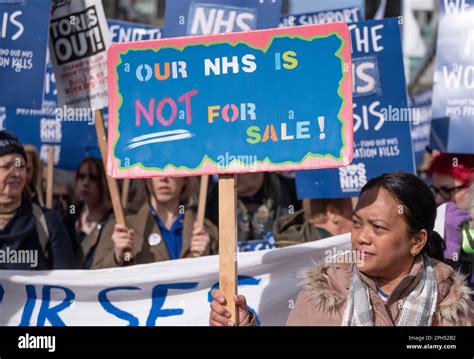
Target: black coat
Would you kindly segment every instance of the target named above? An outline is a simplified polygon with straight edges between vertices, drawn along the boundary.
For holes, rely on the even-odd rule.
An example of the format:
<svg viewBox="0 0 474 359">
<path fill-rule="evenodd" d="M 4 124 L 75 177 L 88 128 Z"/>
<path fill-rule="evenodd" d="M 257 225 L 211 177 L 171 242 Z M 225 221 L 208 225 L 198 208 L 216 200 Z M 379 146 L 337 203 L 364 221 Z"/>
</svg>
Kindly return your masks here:
<svg viewBox="0 0 474 359">
<path fill-rule="evenodd" d="M 14 217 L 0 233 L 0 249 L 3 253 L 0 257 L 0 269 L 23 270 L 71 269 L 75 267 L 75 259 L 71 243 L 66 230 L 59 217 L 54 210 L 42 209 L 45 216 L 49 234 L 49 240 L 46 248 L 48 255 L 47 259 L 41 247 L 37 232 L 36 219 L 33 213 L 31 202 L 23 197 L 21 205 L 18 209 Z M 21 250 L 37 250 L 37 266 L 32 268 L 31 263 L 11 263 L 10 260 L 5 258 L 7 253 L 12 253 L 13 249 L 17 254 Z"/>
</svg>

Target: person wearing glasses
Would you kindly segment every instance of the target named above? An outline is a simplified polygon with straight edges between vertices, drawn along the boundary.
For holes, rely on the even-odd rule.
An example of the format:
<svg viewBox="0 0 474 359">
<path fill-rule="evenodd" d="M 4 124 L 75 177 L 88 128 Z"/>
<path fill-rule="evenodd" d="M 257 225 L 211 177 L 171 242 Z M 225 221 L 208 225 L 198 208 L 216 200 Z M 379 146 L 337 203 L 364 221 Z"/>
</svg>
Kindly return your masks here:
<svg viewBox="0 0 474 359">
<path fill-rule="evenodd" d="M 75 267 L 75 259 L 71 243 L 66 230 L 59 217 L 55 211 L 46 209 L 30 201 L 25 191 L 27 183 L 27 155 L 22 145 L 14 134 L 3 129 L 0 133 L 0 250 L 3 254 L 0 258 L 0 269 L 19 270 L 33 270 L 70 269 Z"/>
<path fill-rule="evenodd" d="M 72 215 L 76 236 L 76 240 L 80 246 L 80 251 L 78 257 L 82 268 L 89 269 L 93 262 L 96 249 L 103 230 L 109 218 L 112 214 L 112 209 L 103 165 L 102 160 L 94 157 L 87 157 L 82 160 L 77 169 L 76 173 L 75 192 L 76 204 L 74 207 L 75 211 Z"/>
<path fill-rule="evenodd" d="M 447 203 L 446 206 L 444 239 L 446 244 L 446 248 L 444 254 L 447 262 L 455 268 L 459 268 L 466 275 L 471 286 L 474 288 L 474 246 L 472 236 L 474 225 L 473 219 L 474 215 L 474 155 L 441 153 L 433 161 L 426 174 L 432 178 L 432 183 L 431 188 L 435 197 L 437 204 Z"/>
<path fill-rule="evenodd" d="M 452 202 L 461 208 L 467 211 L 474 210 L 474 188 L 473 184 L 474 176 L 474 155 L 452 154 L 442 153 L 434 158 L 427 172 L 432 181 L 431 186 L 437 205 L 447 202 Z"/>
</svg>

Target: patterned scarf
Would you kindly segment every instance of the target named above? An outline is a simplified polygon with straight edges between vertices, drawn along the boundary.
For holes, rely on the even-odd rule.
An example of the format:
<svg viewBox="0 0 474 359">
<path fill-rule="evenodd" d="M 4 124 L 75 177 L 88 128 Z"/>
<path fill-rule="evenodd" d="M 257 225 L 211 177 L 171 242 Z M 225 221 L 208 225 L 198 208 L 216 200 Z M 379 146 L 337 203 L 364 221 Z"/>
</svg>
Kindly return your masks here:
<svg viewBox="0 0 474 359">
<path fill-rule="evenodd" d="M 399 326 L 432 326 L 432 317 L 436 307 L 437 297 L 437 285 L 433 268 L 429 257 L 423 255 L 423 264 L 424 266 L 421 279 L 415 288 L 407 297 L 402 307 L 400 317 L 396 325 Z M 360 279 L 354 265 L 352 273 L 347 304 L 343 315 L 342 326 L 374 326 L 368 286 Z"/>
<path fill-rule="evenodd" d="M 257 208 L 251 213 L 242 199 L 238 199 L 237 204 L 238 209 L 237 218 L 239 233 L 238 237 L 239 241 L 245 241 L 266 238 L 266 233 L 272 231 L 273 221 L 275 215 L 274 202 L 272 198 L 262 199 L 262 203 L 259 203 Z"/>
</svg>

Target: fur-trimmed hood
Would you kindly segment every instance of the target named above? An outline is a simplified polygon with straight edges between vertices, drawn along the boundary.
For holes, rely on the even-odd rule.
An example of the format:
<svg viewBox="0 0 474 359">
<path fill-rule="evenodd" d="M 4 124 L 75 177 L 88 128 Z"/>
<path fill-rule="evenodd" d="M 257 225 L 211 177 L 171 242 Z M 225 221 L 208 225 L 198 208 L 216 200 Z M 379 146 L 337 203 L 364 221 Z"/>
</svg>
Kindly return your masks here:
<svg viewBox="0 0 474 359">
<path fill-rule="evenodd" d="M 470 297 L 472 292 L 466 283 L 464 276 L 447 265 L 436 260 L 432 260 L 438 287 L 438 297 L 436 309 L 433 318 L 433 325 L 472 325 L 474 318 L 473 303 Z M 303 290 L 306 299 L 310 305 L 325 313 L 332 315 L 336 313 L 342 313 L 348 295 L 352 268 L 352 264 L 320 264 L 305 273 Z M 397 310 L 397 302 L 403 301 L 407 294 L 406 290 L 404 295 L 391 301 L 395 303 L 393 310 Z M 384 305 L 379 301 L 373 300 L 372 306 Z M 413 285 L 408 281 L 402 281 L 399 285 Z M 383 310 L 373 310 L 379 313 L 387 312 Z M 400 289 L 397 293 L 404 293 Z M 376 297 L 377 293 L 371 293 Z"/>
<path fill-rule="evenodd" d="M 453 324 L 462 322 L 463 318 L 468 317 L 473 318 L 473 303 L 471 299 L 472 291 L 466 282 L 466 277 L 462 274 L 453 270 L 451 274 L 446 278 L 444 282 L 438 282 L 438 290 L 439 296 L 445 293 L 445 296 L 439 299 L 434 316 L 434 320 L 439 323 L 448 322 Z"/>
<path fill-rule="evenodd" d="M 304 290 L 307 294 L 310 300 L 316 305 L 321 306 L 324 310 L 333 311 L 337 309 L 345 303 L 347 297 L 351 273 L 351 265 L 330 265 L 322 263 L 317 265 L 312 269 L 306 272 L 304 279 Z"/>
</svg>

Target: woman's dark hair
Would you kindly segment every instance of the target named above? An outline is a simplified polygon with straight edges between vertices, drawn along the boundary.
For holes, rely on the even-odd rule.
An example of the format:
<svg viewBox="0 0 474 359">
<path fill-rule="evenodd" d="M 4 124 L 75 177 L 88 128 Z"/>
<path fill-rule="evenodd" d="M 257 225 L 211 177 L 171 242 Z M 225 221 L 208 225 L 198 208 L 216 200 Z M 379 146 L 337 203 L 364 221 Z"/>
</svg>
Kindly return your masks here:
<svg viewBox="0 0 474 359">
<path fill-rule="evenodd" d="M 109 200 L 109 194 L 107 185 L 107 181 L 103 164 L 102 160 L 94 157 L 85 157 L 80 163 L 78 167 L 77 167 L 75 179 L 76 185 L 80 174 L 80 169 L 85 165 L 87 165 L 89 169 L 94 168 L 97 172 L 99 178 L 97 180 L 99 191 L 101 195 L 100 202 L 106 199 Z"/>
<path fill-rule="evenodd" d="M 430 188 L 419 178 L 409 173 L 403 172 L 394 172 L 379 176 L 368 181 L 362 189 L 360 195 L 369 189 L 381 187 L 388 191 L 403 207 L 403 216 L 408 228 L 408 232 L 413 235 L 424 229 L 428 232 L 428 240 L 422 251 L 431 257 L 443 261 L 444 255 L 445 243 L 439 234 L 433 230 L 437 212 L 436 202 Z"/>
</svg>

